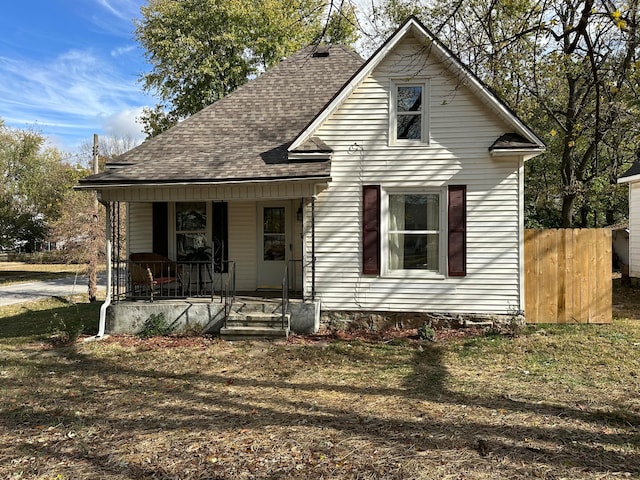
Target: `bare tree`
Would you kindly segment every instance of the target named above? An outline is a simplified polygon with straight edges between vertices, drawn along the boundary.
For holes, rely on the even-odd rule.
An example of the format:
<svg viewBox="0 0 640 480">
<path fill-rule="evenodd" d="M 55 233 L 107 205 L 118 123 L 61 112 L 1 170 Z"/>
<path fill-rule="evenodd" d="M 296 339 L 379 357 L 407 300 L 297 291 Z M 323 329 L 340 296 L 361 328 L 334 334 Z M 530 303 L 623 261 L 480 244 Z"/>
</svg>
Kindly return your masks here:
<svg viewBox="0 0 640 480">
<path fill-rule="evenodd" d="M 522 0 L 511 2 L 495 0 L 470 0 L 422 2 L 403 0 L 385 0 L 379 10 L 387 18 L 397 19 L 407 13 L 418 14 L 446 45 L 526 121 L 539 131 L 549 146 L 547 155 L 530 162 L 527 175 L 547 175 L 551 203 L 557 211 L 558 224 L 565 227 L 573 226 L 577 209 L 585 210 L 596 221 L 596 207 L 607 211 L 598 217 L 602 222 L 611 218 L 612 202 L 621 197 L 612 193 L 617 188 L 612 184 L 622 168 L 635 158 L 639 130 L 637 126 L 638 100 L 638 0 L 628 2 L 604 0 Z M 588 215 L 584 215 L 579 223 L 585 223 Z M 536 197 L 540 190 L 530 190 Z M 537 178 L 531 184 L 541 185 Z"/>
</svg>

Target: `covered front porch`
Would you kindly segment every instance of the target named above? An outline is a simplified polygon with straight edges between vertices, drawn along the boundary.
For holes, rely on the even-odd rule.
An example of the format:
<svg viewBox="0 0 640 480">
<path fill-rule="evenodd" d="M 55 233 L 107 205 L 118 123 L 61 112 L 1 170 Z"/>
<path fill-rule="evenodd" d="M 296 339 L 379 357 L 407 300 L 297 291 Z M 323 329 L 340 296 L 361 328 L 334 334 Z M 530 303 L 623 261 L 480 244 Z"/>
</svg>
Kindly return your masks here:
<svg viewBox="0 0 640 480">
<path fill-rule="evenodd" d="M 320 308 L 315 298 L 314 225 L 314 195 L 321 186 L 308 182 L 228 187 L 111 189 L 99 191 L 108 212 L 108 254 L 109 299 L 104 321 L 105 333 L 137 333 L 150 316 L 161 314 L 175 328 L 215 333 L 223 332 L 233 320 L 245 324 L 239 315 L 251 307 L 263 310 L 265 323 L 281 325 L 296 332 L 312 332 L 318 329 Z M 244 317 L 258 318 L 255 313 Z"/>
</svg>

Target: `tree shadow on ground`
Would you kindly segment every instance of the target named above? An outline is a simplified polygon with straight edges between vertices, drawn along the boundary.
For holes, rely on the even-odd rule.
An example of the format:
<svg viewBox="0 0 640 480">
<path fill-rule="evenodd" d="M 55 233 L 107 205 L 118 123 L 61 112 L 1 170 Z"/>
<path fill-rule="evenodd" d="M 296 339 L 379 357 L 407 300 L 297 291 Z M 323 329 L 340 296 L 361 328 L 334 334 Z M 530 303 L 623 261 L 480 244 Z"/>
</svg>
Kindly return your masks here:
<svg viewBox="0 0 640 480">
<path fill-rule="evenodd" d="M 59 302 L 64 303 L 60 307 L 39 309 L 31 304 L 23 304 L 20 308 L 20 313 L 0 319 L 0 339 L 14 341 L 28 337 L 44 340 L 48 338 L 56 328 L 67 328 L 71 330 L 78 330 L 82 333 L 88 335 L 97 333 L 99 313 L 101 302 L 88 303 L 84 302 L 75 303 L 64 298 L 56 297 Z"/>
<path fill-rule="evenodd" d="M 368 442 L 372 451 L 387 449 L 398 458 L 406 458 L 408 454 L 466 452 L 465 468 L 474 468 L 474 462 L 489 463 L 503 476 L 516 475 L 520 464 L 542 465 L 549 470 L 561 465 L 599 474 L 616 471 L 640 474 L 636 456 L 609 447 L 631 445 L 638 441 L 638 417 L 631 415 L 627 427 L 615 429 L 609 426 L 624 427 L 601 415 L 564 406 L 454 391 L 447 385 L 448 373 L 440 346 L 429 344 L 414 348 L 410 371 L 402 385 L 369 384 L 336 378 L 333 382 L 315 383 L 299 375 L 288 376 L 287 356 L 283 357 L 280 371 L 255 370 L 255 375 L 231 363 L 219 371 L 212 367 L 204 349 L 202 367 L 170 372 L 171 366 L 140 363 L 144 352 L 125 352 L 120 359 L 71 349 L 42 352 L 12 360 L 12 368 L 26 369 L 42 381 L 41 387 L 26 398 L 11 399 L 11 378 L 0 377 L 0 389 L 8 395 L 0 416 L 1 431 L 17 432 L 12 443 L 5 443 L 0 459 L 23 456 L 81 463 L 95 475 L 117 478 L 171 478 L 176 473 L 164 461 L 180 452 L 176 465 L 184 469 L 189 462 L 207 462 L 203 456 L 184 454 L 183 435 L 197 438 L 215 448 L 229 449 L 251 432 L 278 429 L 272 450 L 279 450 L 302 427 L 315 433 L 314 450 L 318 455 L 330 455 L 332 434 Z M 141 440 L 153 435 L 174 441 L 160 447 L 148 464 L 123 462 L 124 451 L 134 452 Z M 32 435 L 62 426 L 65 431 L 92 430 L 95 436 L 76 440 L 67 435 L 47 441 L 33 441 Z M 371 357 L 342 343 L 331 360 L 337 362 L 369 362 Z M 320 347 L 307 347 L 305 363 L 309 368 L 332 368 Z M 390 415 L 369 415 L 366 406 L 383 401 Z M 527 424 L 520 415 L 534 413 L 550 423 Z M 271 361 L 269 349 L 252 357 L 256 365 Z M 385 478 L 380 467 L 371 465 L 370 478 Z M 395 368 L 396 358 L 370 368 Z M 209 467 L 208 478 L 230 478 Z M 489 411 L 501 411 L 505 421 L 495 421 Z M 236 468 L 253 468 L 242 459 Z M 487 451 L 480 449 L 479 439 L 488 443 Z M 509 415 L 520 423 L 510 424 Z M 343 402 L 326 400 L 344 398 Z"/>
<path fill-rule="evenodd" d="M 570 405 L 554 402 L 553 398 L 530 400 L 505 392 L 498 396 L 489 387 L 486 394 L 467 394 L 459 389 L 451 389 L 447 383 L 447 370 L 442 360 L 442 349 L 435 344 L 415 352 L 413 358 L 413 372 L 407 379 L 408 395 L 452 406 L 463 406 L 472 409 L 467 418 L 450 424 L 450 433 L 465 439 L 470 448 L 475 448 L 481 456 L 489 454 L 502 459 L 508 458 L 511 462 L 526 462 L 545 463 L 551 467 L 555 465 L 567 465 L 589 472 L 624 472 L 628 474 L 640 474 L 640 465 L 634 459 L 635 455 L 624 453 L 628 446 L 637 445 L 640 438 L 640 416 L 611 402 L 609 410 L 605 412 L 580 405 Z M 535 416 L 544 419 L 544 424 L 529 423 L 526 419 Z M 496 422 L 496 417 L 505 419 Z"/>
</svg>

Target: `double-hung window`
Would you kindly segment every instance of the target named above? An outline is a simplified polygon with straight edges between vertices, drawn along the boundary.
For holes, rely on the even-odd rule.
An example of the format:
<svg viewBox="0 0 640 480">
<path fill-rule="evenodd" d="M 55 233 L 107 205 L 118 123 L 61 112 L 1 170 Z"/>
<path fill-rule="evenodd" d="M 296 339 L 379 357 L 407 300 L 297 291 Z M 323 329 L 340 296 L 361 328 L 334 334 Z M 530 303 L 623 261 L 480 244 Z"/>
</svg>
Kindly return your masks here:
<svg viewBox="0 0 640 480">
<path fill-rule="evenodd" d="M 440 231 L 441 227 L 440 210 L 440 193 L 389 193 L 388 198 L 388 271 L 409 270 L 426 270 L 440 273 Z"/>
<path fill-rule="evenodd" d="M 178 261 L 199 258 L 201 253 L 205 255 L 208 247 L 207 224 L 207 202 L 179 202 L 175 204 L 176 214 L 176 222 L 175 226 L 176 238 L 176 256 Z"/>
<path fill-rule="evenodd" d="M 429 84 L 425 81 L 407 83 L 391 82 L 391 88 L 389 134 L 391 144 L 406 144 L 429 143 L 429 120 L 428 116 L 429 90 Z"/>
</svg>

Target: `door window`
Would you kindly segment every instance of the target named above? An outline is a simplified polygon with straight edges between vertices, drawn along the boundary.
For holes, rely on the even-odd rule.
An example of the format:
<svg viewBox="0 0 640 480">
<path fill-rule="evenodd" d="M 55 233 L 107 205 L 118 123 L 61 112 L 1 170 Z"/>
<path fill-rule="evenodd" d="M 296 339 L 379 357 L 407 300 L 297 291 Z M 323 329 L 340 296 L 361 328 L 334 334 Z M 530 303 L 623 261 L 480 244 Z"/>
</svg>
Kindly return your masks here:
<svg viewBox="0 0 640 480">
<path fill-rule="evenodd" d="M 284 261 L 286 250 L 285 207 L 264 207 L 263 243 L 264 261 Z"/>
</svg>

